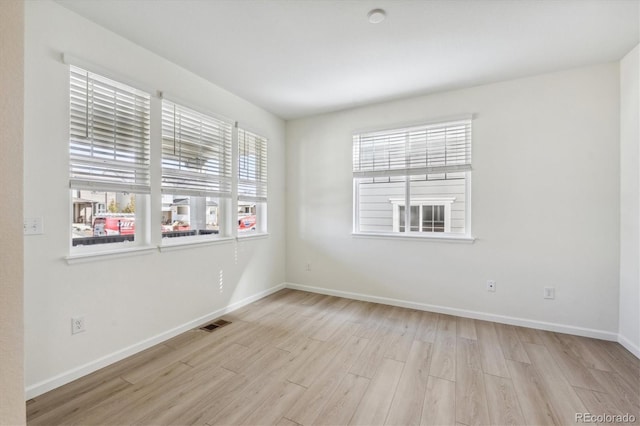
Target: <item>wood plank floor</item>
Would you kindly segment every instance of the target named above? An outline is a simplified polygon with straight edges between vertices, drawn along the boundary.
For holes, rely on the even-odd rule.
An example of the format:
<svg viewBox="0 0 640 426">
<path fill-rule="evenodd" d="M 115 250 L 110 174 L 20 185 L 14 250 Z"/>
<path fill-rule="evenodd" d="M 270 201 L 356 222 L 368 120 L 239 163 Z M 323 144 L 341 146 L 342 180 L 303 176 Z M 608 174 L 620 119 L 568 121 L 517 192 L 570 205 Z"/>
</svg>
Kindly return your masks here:
<svg viewBox="0 0 640 426">
<path fill-rule="evenodd" d="M 576 412 L 597 415 L 633 415 L 640 425 L 640 361 L 617 343 L 308 293 L 285 289 L 223 317 L 233 323 L 211 332 L 195 329 L 27 402 L 28 425 L 314 425 L 383 425 L 576 424 Z"/>
</svg>

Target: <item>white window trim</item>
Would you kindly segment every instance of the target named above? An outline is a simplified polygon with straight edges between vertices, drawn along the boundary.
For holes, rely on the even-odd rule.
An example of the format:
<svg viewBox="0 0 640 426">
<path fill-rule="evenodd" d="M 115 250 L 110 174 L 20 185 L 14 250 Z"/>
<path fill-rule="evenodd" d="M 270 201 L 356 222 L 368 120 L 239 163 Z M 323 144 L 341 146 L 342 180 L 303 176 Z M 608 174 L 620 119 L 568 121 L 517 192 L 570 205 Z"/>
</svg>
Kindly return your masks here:
<svg viewBox="0 0 640 426">
<path fill-rule="evenodd" d="M 173 240 L 171 241 L 164 241 L 158 248 L 160 252 L 171 251 L 181 249 L 200 247 L 204 246 L 222 244 L 233 242 L 235 238 L 230 236 L 224 237 L 211 238 L 208 236 L 191 236 L 187 237 L 181 237 L 166 239 L 164 240 Z M 204 237 L 206 238 L 199 238 Z M 177 240 L 179 241 L 172 241 Z"/>
<path fill-rule="evenodd" d="M 238 241 L 248 240 L 257 239 L 269 238 L 270 234 L 271 233 L 265 232 L 261 233 L 252 233 L 242 234 L 238 235 L 237 240 Z"/>
<path fill-rule="evenodd" d="M 384 169 L 372 171 L 368 170 L 361 170 L 354 165 L 353 180 L 352 221 L 353 228 L 352 236 L 357 237 L 390 238 L 416 240 L 416 239 L 444 241 L 461 241 L 472 242 L 476 240 L 471 233 L 471 175 L 472 168 L 470 162 L 459 167 L 454 165 L 446 166 L 439 170 L 430 170 L 431 167 L 415 168 L 409 167 L 405 169 Z M 465 193 L 464 197 L 465 205 L 465 234 L 450 233 L 450 217 L 451 205 L 449 205 L 446 221 L 446 227 L 445 232 L 408 232 L 409 226 L 405 227 L 405 232 L 400 232 L 396 226 L 399 208 L 394 206 L 393 218 L 394 232 L 374 232 L 360 231 L 359 214 L 360 189 L 359 184 L 360 178 L 395 176 L 403 176 L 405 180 L 405 204 L 415 205 L 410 199 L 411 182 L 410 177 L 415 174 L 435 174 L 447 171 L 447 167 L 452 172 L 464 171 L 465 177 Z M 376 128 L 370 128 L 352 131 L 353 138 L 362 134 L 395 132 L 404 128 L 437 126 L 441 124 L 451 124 L 460 121 L 468 121 L 471 127 L 475 114 L 464 114 L 462 115 L 443 117 L 426 121 L 397 124 L 391 127 L 387 126 Z M 405 209 L 405 224 L 410 224 L 410 209 Z M 470 160 L 472 142 L 469 138 L 468 152 L 468 160 Z M 405 150 L 409 141 L 407 136 L 405 140 Z M 422 208 L 419 213 L 422 217 Z M 355 144 L 354 146 L 354 159 L 355 157 Z"/>
<path fill-rule="evenodd" d="M 419 228 L 422 228 L 422 206 L 444 206 L 445 210 L 445 228 L 444 233 L 451 233 L 451 207 L 456 198 L 454 197 L 418 197 L 410 199 L 410 207 L 419 206 Z M 399 226 L 400 221 L 399 212 L 399 207 L 407 205 L 405 198 L 390 198 L 389 200 L 393 206 L 393 232 L 400 233 Z M 405 221 L 405 233 L 411 232 L 410 229 L 411 225 L 407 226 L 407 222 Z M 424 232 L 420 230 L 419 232 Z"/>
<path fill-rule="evenodd" d="M 145 246 L 135 246 L 131 245 L 125 246 L 127 243 L 112 243 L 108 246 L 118 245 L 119 248 L 110 247 L 104 250 L 96 250 L 88 251 L 83 253 L 75 252 L 65 257 L 65 259 L 69 265 L 83 263 L 129 257 L 133 255 L 138 255 L 149 254 L 158 250 L 156 247 L 147 245 Z"/>
<path fill-rule="evenodd" d="M 399 233 L 361 232 L 353 232 L 351 237 L 358 238 L 387 239 L 407 240 L 414 241 L 424 241 L 462 243 L 472 243 L 477 239 L 474 237 L 461 234 L 429 233 Z"/>
<path fill-rule="evenodd" d="M 147 168 L 150 175 L 149 187 L 142 191 L 138 187 L 132 186 L 130 192 L 136 195 L 136 224 L 134 242 L 128 242 L 88 245 L 84 246 L 73 246 L 73 228 L 69 225 L 69 255 L 65 258 L 68 263 L 77 263 L 79 259 L 90 260 L 94 258 L 109 258 L 120 257 L 119 253 L 128 254 L 136 252 L 147 252 L 153 249 L 151 245 L 150 218 L 149 212 L 151 191 L 151 170 L 153 165 L 151 160 Z M 67 54 L 62 54 L 63 62 L 68 65 L 68 75 L 70 75 L 72 66 L 127 86 L 139 91 L 145 92 L 149 99 L 149 113 L 151 118 L 155 95 L 152 89 L 133 80 L 122 74 L 116 73 L 108 69 Z M 70 177 L 69 182 L 69 211 L 67 216 L 73 218 L 73 190 L 91 190 L 103 192 L 120 192 L 127 191 L 126 185 L 111 186 L 108 182 L 99 182 L 87 181 L 77 185 L 72 184 L 74 179 Z M 150 118 L 149 129 L 149 156 L 153 148 L 153 126 Z M 67 126 L 67 141 L 71 140 L 71 128 Z M 69 82 L 68 91 L 72 90 Z"/>
</svg>

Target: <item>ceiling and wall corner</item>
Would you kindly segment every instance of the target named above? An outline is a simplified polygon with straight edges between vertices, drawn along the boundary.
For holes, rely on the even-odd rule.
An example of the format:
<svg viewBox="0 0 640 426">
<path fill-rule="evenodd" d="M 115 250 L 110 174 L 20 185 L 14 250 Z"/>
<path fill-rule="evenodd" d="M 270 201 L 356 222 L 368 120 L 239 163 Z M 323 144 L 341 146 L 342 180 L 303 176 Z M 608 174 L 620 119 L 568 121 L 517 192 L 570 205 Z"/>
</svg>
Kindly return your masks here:
<svg viewBox="0 0 640 426">
<path fill-rule="evenodd" d="M 498 0 L 423 1 L 403 0 L 242 1 L 156 0 L 114 1 L 56 0 L 62 5 L 167 59 L 286 119 L 298 118 L 378 102 L 444 91 L 588 65 L 619 60 L 638 43 L 638 2 L 623 0 L 504 1 Z M 370 24 L 366 14 L 377 8 L 385 9 L 387 19 L 377 24 Z"/>
</svg>

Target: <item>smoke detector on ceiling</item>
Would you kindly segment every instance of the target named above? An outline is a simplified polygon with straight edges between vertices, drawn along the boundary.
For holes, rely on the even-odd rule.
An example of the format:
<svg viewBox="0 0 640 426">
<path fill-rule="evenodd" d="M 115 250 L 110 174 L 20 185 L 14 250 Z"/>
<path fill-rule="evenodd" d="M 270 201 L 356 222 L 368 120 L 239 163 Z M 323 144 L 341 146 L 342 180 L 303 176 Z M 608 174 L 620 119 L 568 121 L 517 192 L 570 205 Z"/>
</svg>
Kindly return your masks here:
<svg viewBox="0 0 640 426">
<path fill-rule="evenodd" d="M 375 24 L 382 22 L 385 18 L 386 16 L 386 12 L 382 9 L 373 9 L 367 14 L 370 23 Z"/>
</svg>

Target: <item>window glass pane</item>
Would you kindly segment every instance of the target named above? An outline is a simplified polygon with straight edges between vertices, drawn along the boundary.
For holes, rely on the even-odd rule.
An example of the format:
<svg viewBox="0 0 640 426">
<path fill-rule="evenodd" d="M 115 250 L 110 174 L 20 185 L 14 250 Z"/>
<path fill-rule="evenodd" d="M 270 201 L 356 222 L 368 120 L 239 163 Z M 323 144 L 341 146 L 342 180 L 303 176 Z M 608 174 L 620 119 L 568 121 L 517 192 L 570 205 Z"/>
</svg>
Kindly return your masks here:
<svg viewBox="0 0 640 426">
<path fill-rule="evenodd" d="M 266 200 L 267 196 L 267 139 L 258 135 L 242 129 L 238 129 L 238 192 L 239 196 L 257 198 Z"/>
<path fill-rule="evenodd" d="M 258 211 L 257 206 L 255 202 L 238 202 L 238 233 L 241 234 L 257 230 L 257 217 Z"/>
<path fill-rule="evenodd" d="M 405 186 L 405 178 L 393 177 L 395 178 L 388 178 L 372 179 L 363 179 L 357 181 L 357 188 L 359 209 L 358 213 L 359 232 L 377 232 L 381 233 L 390 232 L 404 232 L 404 208 Z"/>
<path fill-rule="evenodd" d="M 445 232 L 445 206 L 441 205 L 439 206 L 434 206 L 433 209 L 434 213 L 433 228 L 433 232 Z"/>
<path fill-rule="evenodd" d="M 421 205 L 423 215 L 421 232 L 447 232 L 465 234 L 466 188 L 466 173 L 446 173 L 446 179 L 444 174 L 429 174 L 426 180 L 410 180 L 410 197 L 412 205 Z M 450 215 L 447 211 L 446 205 L 450 205 Z M 430 211 L 426 206 L 435 206 Z"/>
<path fill-rule="evenodd" d="M 422 228 L 422 232 L 432 232 L 433 230 L 433 219 L 434 211 L 433 206 L 429 205 L 425 205 L 421 207 L 423 211 Z"/>
<path fill-rule="evenodd" d="M 413 232 L 419 232 L 420 230 L 419 224 L 420 218 L 420 211 L 419 213 L 420 206 L 416 206 L 412 205 L 410 209 L 410 231 Z"/>
<path fill-rule="evenodd" d="M 162 232 L 163 238 L 170 238 L 190 236 L 220 234 L 219 214 L 220 199 L 215 197 L 203 197 L 163 194 L 162 199 Z"/>
<path fill-rule="evenodd" d="M 135 194 L 119 192 L 93 191 L 86 190 L 72 190 L 72 246 L 80 246 L 111 243 L 118 243 L 135 240 L 136 200 Z"/>
</svg>

